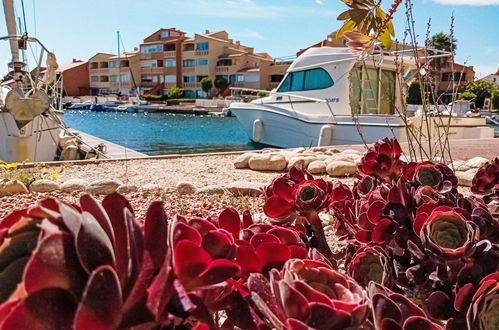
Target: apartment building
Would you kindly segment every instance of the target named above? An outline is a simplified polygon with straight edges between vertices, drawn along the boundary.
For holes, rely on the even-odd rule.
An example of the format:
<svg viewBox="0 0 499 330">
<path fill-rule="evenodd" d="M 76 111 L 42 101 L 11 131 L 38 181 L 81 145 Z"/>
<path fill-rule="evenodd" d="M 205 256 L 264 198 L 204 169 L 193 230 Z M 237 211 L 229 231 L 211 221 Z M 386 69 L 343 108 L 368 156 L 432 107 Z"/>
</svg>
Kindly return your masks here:
<svg viewBox="0 0 499 330">
<path fill-rule="evenodd" d="M 128 52 L 118 55 L 103 53 L 98 53 L 88 60 L 88 67 L 90 79 L 89 85 L 91 95 L 104 95 L 108 94 L 129 95 L 133 94 L 138 89 L 141 72 L 139 51 Z"/>
<path fill-rule="evenodd" d="M 90 89 L 93 95 L 119 93 L 123 95 L 131 94 L 136 85 L 140 94 L 153 94 L 158 95 L 167 94 L 170 89 L 176 87 L 183 88 L 185 92 L 185 97 L 193 98 L 206 97 L 206 93 L 201 88 L 200 81 L 205 77 L 217 78 L 222 77 L 226 79 L 230 87 L 237 87 L 269 90 L 277 87 L 284 76 L 291 62 L 283 62 L 275 61 L 268 53 L 255 53 L 254 49 L 231 39 L 226 31 L 211 32 L 206 30 L 204 34 L 196 34 L 192 37 L 187 37 L 185 32 L 172 28 L 158 30 L 144 39 L 135 52 L 123 54 L 119 56 L 111 54 L 99 53 L 89 60 Z"/>
</svg>

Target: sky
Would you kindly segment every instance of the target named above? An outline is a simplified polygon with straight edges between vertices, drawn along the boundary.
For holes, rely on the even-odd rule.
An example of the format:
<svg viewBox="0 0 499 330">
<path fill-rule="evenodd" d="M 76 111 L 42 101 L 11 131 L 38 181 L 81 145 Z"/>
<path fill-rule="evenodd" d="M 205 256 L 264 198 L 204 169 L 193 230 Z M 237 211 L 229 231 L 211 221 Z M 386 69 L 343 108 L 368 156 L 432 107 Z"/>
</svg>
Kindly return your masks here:
<svg viewBox="0 0 499 330">
<path fill-rule="evenodd" d="M 54 51 L 60 64 L 75 58 L 87 60 L 98 52 L 117 53 L 116 31 L 120 31 L 125 48 L 129 51 L 140 44 L 144 38 L 161 28 L 175 27 L 191 35 L 206 31 L 226 30 L 231 38 L 254 48 L 256 52 L 266 52 L 277 58 L 293 55 L 299 50 L 322 40 L 331 32 L 339 28 L 342 23 L 336 20 L 337 15 L 348 8 L 339 0 L 125 0 L 24 0 L 28 33 L 39 38 L 50 50 Z M 416 30 L 422 42 L 426 33 L 428 19 L 431 18 L 431 34 L 439 32 L 449 33 L 452 14 L 455 19 L 455 36 L 458 45 L 456 62 L 475 66 L 476 76 L 481 77 L 496 72 L 499 68 L 499 0 L 413 0 Z M 401 5 L 395 16 L 394 21 L 397 37 L 402 40 L 406 24 L 405 6 Z M 7 42 L 1 41 L 0 46 L 0 76 L 5 75 L 10 55 Z M 3 15 L 0 24 L 0 36 L 7 35 Z M 20 0 L 14 0 L 18 17 L 22 13 Z M 392 1 L 383 0 L 383 8 L 388 7 Z M 28 51 L 28 58 L 33 59 L 33 55 Z"/>
</svg>

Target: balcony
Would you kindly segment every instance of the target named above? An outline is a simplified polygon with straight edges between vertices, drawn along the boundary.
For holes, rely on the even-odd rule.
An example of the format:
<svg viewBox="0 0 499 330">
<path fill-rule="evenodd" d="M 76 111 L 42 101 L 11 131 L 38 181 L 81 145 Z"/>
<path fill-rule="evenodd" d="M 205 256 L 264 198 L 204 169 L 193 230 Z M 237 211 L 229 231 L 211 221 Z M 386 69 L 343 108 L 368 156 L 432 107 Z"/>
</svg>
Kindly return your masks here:
<svg viewBox="0 0 499 330">
<path fill-rule="evenodd" d="M 165 58 L 175 58 L 176 56 L 176 51 L 167 51 L 163 52 L 164 59 Z"/>
<path fill-rule="evenodd" d="M 229 68 L 231 67 L 227 66 L 216 66 L 215 71 L 217 73 L 225 73 L 229 72 Z"/>
<path fill-rule="evenodd" d="M 209 53 L 209 51 L 207 50 L 196 50 L 195 53 L 196 56 L 207 56 Z"/>
<path fill-rule="evenodd" d="M 244 82 L 233 82 L 232 85 L 232 87 L 244 87 Z"/>
<path fill-rule="evenodd" d="M 184 88 L 198 88 L 200 87 L 200 83 L 196 82 L 184 82 L 183 84 Z"/>
<path fill-rule="evenodd" d="M 164 73 L 163 67 L 141 67 L 141 73 L 144 74 L 160 75 Z"/>
<path fill-rule="evenodd" d="M 191 73 L 195 72 L 195 67 L 183 67 L 183 72 L 186 73 Z"/>
</svg>

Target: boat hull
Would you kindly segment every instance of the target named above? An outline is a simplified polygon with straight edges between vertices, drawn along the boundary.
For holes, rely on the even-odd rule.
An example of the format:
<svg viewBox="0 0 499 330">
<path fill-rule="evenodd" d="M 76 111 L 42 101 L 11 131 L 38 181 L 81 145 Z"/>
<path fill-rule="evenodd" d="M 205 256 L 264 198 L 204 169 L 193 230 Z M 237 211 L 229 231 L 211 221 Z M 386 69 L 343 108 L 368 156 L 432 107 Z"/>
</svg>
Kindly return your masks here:
<svg viewBox="0 0 499 330">
<path fill-rule="evenodd" d="M 36 117 L 25 126 L 20 129 L 17 126 L 11 114 L 7 112 L 0 112 L 0 121 L 4 126 L 0 130 L 0 159 L 8 163 L 15 162 L 40 162 L 53 161 L 56 157 L 61 131 L 60 127 L 53 121 L 44 115 L 40 115 Z"/>
<path fill-rule="evenodd" d="M 255 107 L 250 104 L 246 107 L 236 106 L 229 109 L 237 117 L 250 139 L 256 142 L 273 146 L 286 148 L 371 143 L 386 137 L 396 138 L 401 142 L 407 141 L 407 130 L 401 117 L 397 115 L 373 115 L 357 116 L 357 125 L 350 116 L 336 116 L 332 119 L 328 119 L 312 121 L 271 110 Z M 493 128 L 486 127 L 484 119 L 480 118 L 452 118 L 450 121 L 449 138 L 454 139 L 483 138 L 494 138 L 494 132 Z M 411 124 L 420 127 L 421 118 L 411 117 Z M 437 138 L 437 130 L 432 127 L 432 138 Z M 442 127 L 447 124 L 448 119 L 442 118 Z"/>
</svg>

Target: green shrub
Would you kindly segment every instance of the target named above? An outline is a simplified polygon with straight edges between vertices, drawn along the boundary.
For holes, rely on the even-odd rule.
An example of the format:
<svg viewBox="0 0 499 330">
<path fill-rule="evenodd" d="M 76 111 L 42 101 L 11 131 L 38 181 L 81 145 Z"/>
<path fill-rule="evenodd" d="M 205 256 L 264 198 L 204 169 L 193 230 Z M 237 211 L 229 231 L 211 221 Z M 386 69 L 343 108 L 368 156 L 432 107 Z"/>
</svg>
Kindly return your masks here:
<svg viewBox="0 0 499 330">
<path fill-rule="evenodd" d="M 407 104 L 411 104 L 420 105 L 422 104 L 422 99 L 420 87 L 420 83 L 414 82 L 410 85 L 408 92 L 407 100 Z"/>
<path fill-rule="evenodd" d="M 499 110 L 499 92 L 495 94 L 492 97 L 492 104 L 494 109 Z"/>
<path fill-rule="evenodd" d="M 468 91 L 464 91 L 463 93 L 459 94 L 458 99 L 463 100 L 471 100 L 469 101 L 476 99 L 477 95 L 475 93 Z"/>
<path fill-rule="evenodd" d="M 467 84 L 466 91 L 474 93 L 476 95 L 476 99 L 474 101 L 478 109 L 479 108 L 483 108 L 485 98 L 488 98 L 495 94 L 499 93 L 499 88 L 494 82 L 485 80 L 477 80 Z"/>
<path fill-rule="evenodd" d="M 145 94 L 141 96 L 142 99 L 148 101 L 163 101 L 165 100 L 165 96 L 163 95 L 157 95 Z"/>
<path fill-rule="evenodd" d="M 213 87 L 213 79 L 210 77 L 203 77 L 200 82 L 201 88 L 205 93 L 209 93 L 210 91 Z"/>
<path fill-rule="evenodd" d="M 176 87 L 172 88 L 168 91 L 168 98 L 171 99 L 179 99 L 183 97 L 184 95 L 184 89 Z"/>
</svg>

